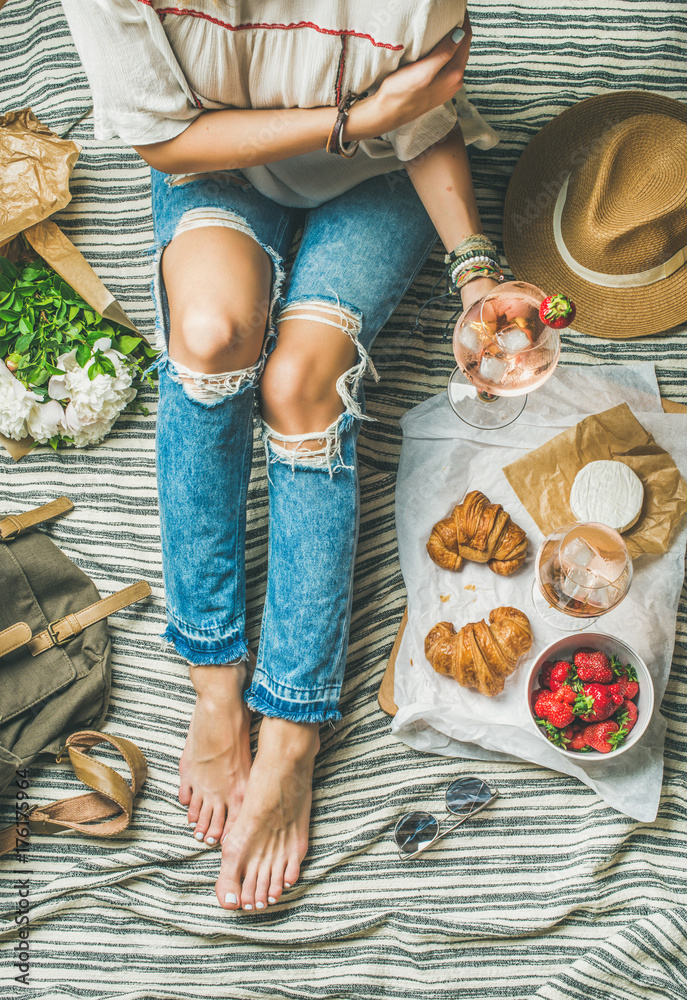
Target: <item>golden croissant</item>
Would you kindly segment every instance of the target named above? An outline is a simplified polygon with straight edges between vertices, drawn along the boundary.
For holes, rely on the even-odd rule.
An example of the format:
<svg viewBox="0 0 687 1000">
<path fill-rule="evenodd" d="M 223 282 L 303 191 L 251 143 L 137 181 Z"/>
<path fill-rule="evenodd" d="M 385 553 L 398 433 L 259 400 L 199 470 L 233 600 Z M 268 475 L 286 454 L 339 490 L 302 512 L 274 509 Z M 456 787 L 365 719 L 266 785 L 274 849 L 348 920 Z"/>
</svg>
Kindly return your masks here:
<svg viewBox="0 0 687 1000">
<path fill-rule="evenodd" d="M 476 690 L 480 693 L 490 697 L 500 693 L 504 689 L 505 680 L 515 669 L 519 660 L 532 646 L 533 637 L 529 620 L 523 612 L 511 607 L 497 607 L 490 612 L 488 625 L 484 620 L 466 625 L 457 633 L 451 623 L 441 621 L 427 634 L 425 641 L 425 655 L 435 671 L 453 678 L 462 686 Z"/>
<path fill-rule="evenodd" d="M 486 562 L 492 571 L 500 575 L 509 576 L 521 566 L 527 554 L 527 540 L 524 530 L 514 523 L 500 504 L 492 504 L 481 491 L 471 491 L 461 503 L 455 506 L 451 515 L 435 524 L 426 547 L 431 559 L 443 568 L 455 571 L 460 569 L 465 559 L 482 563 Z"/>
</svg>

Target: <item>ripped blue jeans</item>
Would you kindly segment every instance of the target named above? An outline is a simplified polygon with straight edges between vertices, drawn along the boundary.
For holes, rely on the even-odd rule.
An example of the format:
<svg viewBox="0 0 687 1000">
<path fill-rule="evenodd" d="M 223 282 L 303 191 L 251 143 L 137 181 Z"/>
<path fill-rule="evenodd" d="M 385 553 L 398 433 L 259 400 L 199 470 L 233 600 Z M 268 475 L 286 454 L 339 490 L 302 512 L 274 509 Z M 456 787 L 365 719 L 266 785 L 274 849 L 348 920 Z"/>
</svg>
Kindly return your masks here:
<svg viewBox="0 0 687 1000">
<path fill-rule="evenodd" d="M 326 322 L 345 331 L 357 348 L 358 361 L 336 381 L 345 410 L 331 426 L 313 435 L 282 436 L 261 422 L 268 465 L 269 518 L 268 582 L 256 668 L 245 698 L 250 707 L 264 714 L 303 723 L 340 719 L 337 707 L 346 661 L 359 516 L 356 439 L 364 414 L 363 373 L 374 370 L 367 351 L 416 276 L 435 243 L 437 233 L 404 170 L 373 178 L 313 210 L 286 208 L 262 195 L 243 179 L 217 173 L 186 182 L 152 170 L 152 198 L 157 250 L 153 283 L 160 347 L 169 343 L 169 313 L 161 269 L 161 252 L 174 236 L 193 226 L 222 225 L 238 229 L 254 238 L 271 257 L 273 268 L 271 300 L 262 356 L 250 369 L 211 375 L 190 371 L 163 354 L 159 367 L 160 396 L 157 427 L 157 466 L 163 564 L 168 625 L 164 636 L 190 664 L 222 664 L 247 658 L 244 559 L 247 492 L 252 460 L 254 401 L 264 363 L 275 345 L 281 318 L 297 318 L 315 304 Z M 300 226 L 303 238 L 287 279 L 283 261 Z M 308 439 L 322 443 L 314 450 L 299 446 Z"/>
</svg>

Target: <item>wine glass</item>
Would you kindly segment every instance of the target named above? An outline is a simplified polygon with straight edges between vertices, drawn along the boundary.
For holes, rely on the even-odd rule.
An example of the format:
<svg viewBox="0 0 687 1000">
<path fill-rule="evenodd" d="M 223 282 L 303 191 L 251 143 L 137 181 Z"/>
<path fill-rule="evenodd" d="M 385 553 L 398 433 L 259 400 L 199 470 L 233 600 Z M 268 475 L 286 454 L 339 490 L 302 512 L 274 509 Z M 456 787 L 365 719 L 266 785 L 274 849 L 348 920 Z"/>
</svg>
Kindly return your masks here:
<svg viewBox="0 0 687 1000">
<path fill-rule="evenodd" d="M 622 537 L 616 530 L 598 522 L 588 522 L 563 526 L 547 536 L 540 547 L 535 564 L 536 579 L 533 588 L 533 599 L 536 610 L 546 622 L 563 631 L 579 631 L 591 625 L 599 615 L 606 613 L 620 603 L 630 587 L 633 571 L 632 562 Z"/>
<path fill-rule="evenodd" d="M 449 402 L 457 415 L 473 427 L 495 429 L 503 427 L 514 421 L 524 409 L 528 391 L 537 388 L 552 375 L 560 354 L 560 340 L 557 330 L 545 324 L 540 317 L 539 309 L 546 296 L 539 288 L 525 282 L 513 281 L 503 284 L 476 302 L 463 314 L 454 331 L 453 346 L 457 364 L 449 380 L 448 389 Z"/>
</svg>

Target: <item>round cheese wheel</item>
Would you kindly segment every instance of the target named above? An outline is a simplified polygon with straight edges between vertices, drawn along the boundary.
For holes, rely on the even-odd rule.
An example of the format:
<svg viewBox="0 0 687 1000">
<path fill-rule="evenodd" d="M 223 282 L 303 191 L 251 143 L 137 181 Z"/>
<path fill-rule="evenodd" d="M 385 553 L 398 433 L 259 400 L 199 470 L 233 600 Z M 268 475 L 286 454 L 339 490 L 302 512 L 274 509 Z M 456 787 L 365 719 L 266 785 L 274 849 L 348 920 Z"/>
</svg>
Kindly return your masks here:
<svg viewBox="0 0 687 1000">
<path fill-rule="evenodd" d="M 620 461 L 597 461 L 586 464 L 577 474 L 572 485 L 569 501 L 572 513 L 579 522 L 599 522 L 615 529 L 620 532 L 626 531 L 636 523 L 640 515 L 644 496 L 644 490 L 641 480 L 627 465 Z"/>
</svg>

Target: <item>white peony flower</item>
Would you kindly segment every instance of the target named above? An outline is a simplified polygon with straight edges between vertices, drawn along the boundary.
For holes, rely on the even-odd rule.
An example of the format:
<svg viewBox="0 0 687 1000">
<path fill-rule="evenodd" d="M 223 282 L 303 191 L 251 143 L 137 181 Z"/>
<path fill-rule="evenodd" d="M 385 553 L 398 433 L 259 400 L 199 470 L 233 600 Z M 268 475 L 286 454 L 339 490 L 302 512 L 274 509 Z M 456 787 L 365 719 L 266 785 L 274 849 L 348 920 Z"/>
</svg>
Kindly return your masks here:
<svg viewBox="0 0 687 1000">
<path fill-rule="evenodd" d="M 25 387 L 9 370 L 4 362 L 0 360 L 0 433 L 14 440 L 19 440 L 27 436 L 29 432 L 26 423 L 28 417 L 35 402 L 40 400 L 39 396 Z"/>
<path fill-rule="evenodd" d="M 64 433 L 65 428 L 64 419 L 65 412 L 59 402 L 53 399 L 42 402 L 34 402 L 29 413 L 26 421 L 28 432 L 38 444 L 46 444 L 53 435 Z"/>
<path fill-rule="evenodd" d="M 70 401 L 64 413 L 65 434 L 72 438 L 75 447 L 79 448 L 99 442 L 109 433 L 118 415 L 119 410 L 111 419 L 91 419 L 85 422 L 80 418 L 74 406 Z"/>
</svg>

